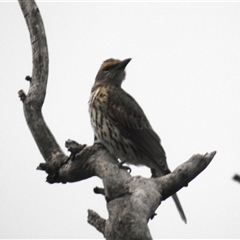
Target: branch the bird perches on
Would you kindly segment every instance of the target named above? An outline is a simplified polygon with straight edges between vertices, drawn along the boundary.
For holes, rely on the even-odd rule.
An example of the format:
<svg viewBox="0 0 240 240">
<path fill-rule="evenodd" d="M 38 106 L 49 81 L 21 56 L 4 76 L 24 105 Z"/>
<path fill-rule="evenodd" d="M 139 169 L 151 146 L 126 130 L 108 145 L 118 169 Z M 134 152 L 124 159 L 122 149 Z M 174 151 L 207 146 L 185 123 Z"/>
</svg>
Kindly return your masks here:
<svg viewBox="0 0 240 240">
<path fill-rule="evenodd" d="M 107 202 L 107 207 L 109 214 L 109 220 L 102 219 L 95 211 L 88 210 L 88 222 L 94 226 L 109 240 L 128 239 L 148 240 L 152 238 L 147 225 L 148 221 L 153 217 L 156 210 L 162 202 L 185 186 L 207 167 L 215 155 L 216 151 L 202 155 L 198 154 L 193 156 L 187 161 L 178 167 L 170 174 L 163 177 L 155 178 L 146 178 L 139 176 L 132 177 L 130 173 L 118 167 L 118 161 L 109 153 L 105 147 L 98 143 L 91 146 L 82 145 L 69 139 L 66 143 L 66 148 L 72 153 L 68 156 L 64 154 L 44 120 L 41 109 L 44 102 L 46 92 L 48 75 L 48 51 L 46 37 L 42 20 L 39 10 L 34 0 L 19 0 L 20 5 L 29 30 L 32 48 L 33 63 L 32 78 L 27 78 L 30 83 L 30 88 L 26 95 L 23 90 L 19 90 L 19 96 L 23 103 L 25 117 L 30 130 L 43 157 L 46 162 L 40 164 L 37 169 L 46 171 L 47 175 L 47 182 L 52 183 L 63 183 L 80 181 L 96 175 L 102 179 L 104 189 L 96 188 L 94 192 L 104 194 Z"/>
</svg>

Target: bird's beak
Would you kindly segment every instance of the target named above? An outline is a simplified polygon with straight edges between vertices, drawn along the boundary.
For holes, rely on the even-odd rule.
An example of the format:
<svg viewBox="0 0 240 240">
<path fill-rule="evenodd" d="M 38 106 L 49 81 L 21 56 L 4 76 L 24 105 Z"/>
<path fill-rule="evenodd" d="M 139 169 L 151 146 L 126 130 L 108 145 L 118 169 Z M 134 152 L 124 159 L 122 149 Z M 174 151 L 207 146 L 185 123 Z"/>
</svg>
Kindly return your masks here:
<svg viewBox="0 0 240 240">
<path fill-rule="evenodd" d="M 114 69 L 115 70 L 121 70 L 125 69 L 125 68 L 130 61 L 131 61 L 131 58 L 127 58 L 129 59 L 126 59 L 118 63 Z"/>
</svg>

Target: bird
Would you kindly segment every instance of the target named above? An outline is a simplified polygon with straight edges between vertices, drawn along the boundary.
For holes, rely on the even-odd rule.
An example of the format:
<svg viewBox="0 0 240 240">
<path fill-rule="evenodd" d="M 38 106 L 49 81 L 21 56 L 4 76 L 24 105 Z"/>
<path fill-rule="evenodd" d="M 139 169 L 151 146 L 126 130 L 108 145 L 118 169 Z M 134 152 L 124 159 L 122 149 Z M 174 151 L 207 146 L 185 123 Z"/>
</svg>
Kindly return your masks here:
<svg viewBox="0 0 240 240">
<path fill-rule="evenodd" d="M 97 73 L 91 92 L 89 103 L 89 112 L 92 126 L 96 140 L 106 147 L 111 154 L 121 161 L 120 166 L 125 163 L 139 166 L 144 165 L 150 168 L 155 178 L 171 173 L 167 164 L 165 152 L 161 144 L 161 140 L 157 134 L 153 129 L 143 110 L 133 97 L 122 88 L 122 82 L 124 81 L 126 74 L 125 68 L 131 60 L 131 57 L 121 61 L 113 58 L 109 58 L 102 63 L 98 72 Z M 186 217 L 180 202 L 176 193 L 172 195 L 172 196 L 182 219 L 185 223 L 187 222 Z"/>
</svg>

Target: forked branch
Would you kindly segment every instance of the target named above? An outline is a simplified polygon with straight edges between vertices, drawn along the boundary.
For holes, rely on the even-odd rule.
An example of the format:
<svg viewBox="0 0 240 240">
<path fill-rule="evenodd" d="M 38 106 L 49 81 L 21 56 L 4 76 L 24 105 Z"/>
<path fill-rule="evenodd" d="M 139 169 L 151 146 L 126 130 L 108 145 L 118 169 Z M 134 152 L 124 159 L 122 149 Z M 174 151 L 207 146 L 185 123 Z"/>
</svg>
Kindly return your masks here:
<svg viewBox="0 0 240 240">
<path fill-rule="evenodd" d="M 214 152 L 204 155 L 194 155 L 191 159 L 184 163 L 171 173 L 166 176 L 159 178 L 144 178 L 139 176 L 133 177 L 126 171 L 118 168 L 118 162 L 101 144 L 95 144 L 91 146 L 82 145 L 69 139 L 66 143 L 66 147 L 71 152 L 69 156 L 65 155 L 59 146 L 53 135 L 43 119 L 42 108 L 44 102 L 46 91 L 48 75 L 48 53 L 46 37 L 42 19 L 38 8 L 34 0 L 19 0 L 20 5 L 30 33 L 32 49 L 33 64 L 32 77 L 26 77 L 30 84 L 30 88 L 26 95 L 23 90 L 19 90 L 19 96 L 23 103 L 25 117 L 30 130 L 43 157 L 46 162 L 40 164 L 37 169 L 46 171 L 48 175 L 46 180 L 50 183 L 60 183 L 74 182 L 89 178 L 93 176 L 97 176 L 101 178 L 105 189 L 95 188 L 95 192 L 104 194 L 106 199 L 109 216 L 108 220 L 101 218 L 98 214 L 91 210 L 89 210 L 88 222 L 97 228 L 108 240 L 129 239 L 148 240 L 152 238 L 147 225 L 148 221 L 153 217 L 156 210 L 161 202 L 185 186 L 209 165 L 216 152 Z"/>
</svg>

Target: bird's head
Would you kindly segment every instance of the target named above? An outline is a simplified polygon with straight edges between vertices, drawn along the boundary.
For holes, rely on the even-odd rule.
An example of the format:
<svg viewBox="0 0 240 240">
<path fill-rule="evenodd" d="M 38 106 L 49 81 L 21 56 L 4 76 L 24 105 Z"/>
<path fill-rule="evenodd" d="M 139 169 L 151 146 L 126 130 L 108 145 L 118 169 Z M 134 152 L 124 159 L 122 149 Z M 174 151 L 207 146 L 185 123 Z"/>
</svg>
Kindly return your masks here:
<svg viewBox="0 0 240 240">
<path fill-rule="evenodd" d="M 126 59 L 122 61 L 115 59 L 111 58 L 106 60 L 102 63 L 102 64 L 96 76 L 95 81 L 95 85 L 99 86 L 104 85 L 110 85 L 121 86 L 122 83 L 125 78 L 126 72 L 125 73 L 125 68 L 127 65 L 131 60 L 131 58 Z"/>
</svg>

